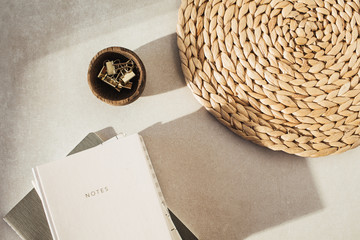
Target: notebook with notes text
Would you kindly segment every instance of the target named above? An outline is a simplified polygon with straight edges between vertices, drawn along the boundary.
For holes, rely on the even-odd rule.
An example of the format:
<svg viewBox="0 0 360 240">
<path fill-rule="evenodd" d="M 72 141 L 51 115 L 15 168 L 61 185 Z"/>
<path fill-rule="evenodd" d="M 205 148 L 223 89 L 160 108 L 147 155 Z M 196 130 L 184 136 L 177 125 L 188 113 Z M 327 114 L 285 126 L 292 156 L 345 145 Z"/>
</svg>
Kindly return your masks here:
<svg viewBox="0 0 360 240">
<path fill-rule="evenodd" d="M 104 144 L 59 160 L 39 166 L 33 169 L 35 180 L 50 228 L 54 240 L 59 239 L 161 239 L 181 239 L 171 220 L 164 201 L 142 139 L 137 133 L 128 137 L 112 139 Z"/>
</svg>

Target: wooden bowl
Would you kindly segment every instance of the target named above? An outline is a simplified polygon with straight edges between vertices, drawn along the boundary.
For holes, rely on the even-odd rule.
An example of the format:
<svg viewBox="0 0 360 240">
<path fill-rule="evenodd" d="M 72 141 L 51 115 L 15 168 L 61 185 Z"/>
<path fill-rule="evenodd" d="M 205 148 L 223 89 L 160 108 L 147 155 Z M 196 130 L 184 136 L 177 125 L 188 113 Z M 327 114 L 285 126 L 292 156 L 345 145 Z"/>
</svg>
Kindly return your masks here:
<svg viewBox="0 0 360 240">
<path fill-rule="evenodd" d="M 132 51 L 128 49 L 120 47 L 110 47 L 100 51 L 94 56 L 89 65 L 87 79 L 91 90 L 96 97 L 106 103 L 117 106 L 129 104 L 139 98 L 144 89 L 146 81 L 146 73 L 145 68 L 142 62 L 138 56 Z M 108 60 L 112 61 L 118 59 L 122 62 L 125 62 L 130 59 L 134 61 L 135 65 L 134 70 L 133 70 L 136 76 L 131 80 L 133 84 L 131 89 L 124 88 L 119 92 L 114 88 L 106 83 L 102 81 L 97 77 L 105 61 Z"/>
</svg>

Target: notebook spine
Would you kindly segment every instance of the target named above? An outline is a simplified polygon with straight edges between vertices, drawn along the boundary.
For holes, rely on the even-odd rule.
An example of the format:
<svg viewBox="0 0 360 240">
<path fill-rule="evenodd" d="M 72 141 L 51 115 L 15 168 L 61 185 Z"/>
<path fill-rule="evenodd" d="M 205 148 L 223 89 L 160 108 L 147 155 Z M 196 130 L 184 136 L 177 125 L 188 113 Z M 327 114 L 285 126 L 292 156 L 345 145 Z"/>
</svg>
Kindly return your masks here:
<svg viewBox="0 0 360 240">
<path fill-rule="evenodd" d="M 150 172 L 153 179 L 154 184 L 157 190 L 158 195 L 160 200 L 162 209 L 164 214 L 166 217 L 166 222 L 171 235 L 173 240 L 181 240 L 181 238 L 171 218 L 163 195 L 158 181 L 153 167 L 144 141 L 142 137 L 142 136 L 139 135 L 140 140 L 142 145 L 145 156 L 147 160 Z"/>
</svg>

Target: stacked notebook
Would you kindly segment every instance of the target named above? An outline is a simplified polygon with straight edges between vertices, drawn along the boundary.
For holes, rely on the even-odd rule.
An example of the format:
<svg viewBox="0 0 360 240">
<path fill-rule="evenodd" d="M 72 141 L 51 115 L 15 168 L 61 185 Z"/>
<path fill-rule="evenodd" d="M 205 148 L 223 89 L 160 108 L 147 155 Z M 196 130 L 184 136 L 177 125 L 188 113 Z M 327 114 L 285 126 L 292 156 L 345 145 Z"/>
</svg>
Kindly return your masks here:
<svg viewBox="0 0 360 240">
<path fill-rule="evenodd" d="M 39 166 L 33 169 L 35 182 L 35 188 L 8 213 L 4 219 L 18 234 L 23 239 L 31 240 L 35 239 L 42 240 L 59 239 L 63 240 L 72 239 L 198 239 L 167 208 L 154 172 L 142 138 L 137 134 L 126 137 L 115 137 L 105 142 L 95 133 L 90 133 L 79 145 L 75 147 L 68 157 Z"/>
</svg>

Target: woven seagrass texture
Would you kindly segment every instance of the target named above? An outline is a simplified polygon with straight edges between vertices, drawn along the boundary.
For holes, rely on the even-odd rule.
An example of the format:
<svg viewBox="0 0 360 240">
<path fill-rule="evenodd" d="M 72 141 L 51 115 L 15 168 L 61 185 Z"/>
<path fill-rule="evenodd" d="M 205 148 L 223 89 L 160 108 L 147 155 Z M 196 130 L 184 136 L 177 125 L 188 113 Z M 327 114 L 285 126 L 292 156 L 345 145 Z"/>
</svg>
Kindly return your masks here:
<svg viewBox="0 0 360 240">
<path fill-rule="evenodd" d="M 359 133 L 360 87 L 359 82 L 360 50 L 359 25 L 360 27 L 359 0 L 284 0 L 257 0 L 253 1 L 239 0 L 208 1 L 190 0 L 183 0 L 180 7 L 177 26 L 178 44 L 183 71 L 187 84 L 199 102 L 219 120 L 234 132 L 246 139 L 274 150 L 279 150 L 305 157 L 315 157 L 344 152 L 359 145 L 360 141 Z"/>
</svg>

